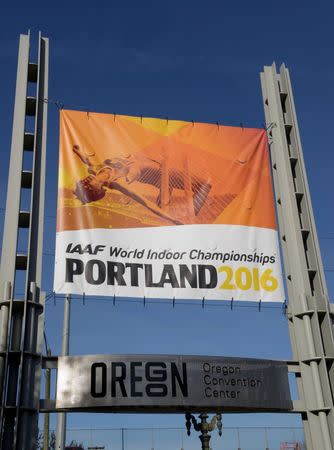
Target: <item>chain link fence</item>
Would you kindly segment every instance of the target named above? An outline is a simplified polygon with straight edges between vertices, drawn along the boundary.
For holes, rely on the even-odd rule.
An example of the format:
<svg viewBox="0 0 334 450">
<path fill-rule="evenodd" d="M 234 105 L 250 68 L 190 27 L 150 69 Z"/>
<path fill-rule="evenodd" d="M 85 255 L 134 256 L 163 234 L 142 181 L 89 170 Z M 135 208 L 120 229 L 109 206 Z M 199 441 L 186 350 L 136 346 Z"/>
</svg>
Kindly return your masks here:
<svg viewBox="0 0 334 450">
<path fill-rule="evenodd" d="M 111 428 L 99 429 L 67 429 L 66 436 L 66 445 L 68 450 L 90 450 L 94 449 L 113 450 L 201 450 L 201 445 L 198 433 L 191 429 L 191 435 L 187 437 L 186 428 L 123 428 L 119 429 Z M 210 446 L 212 450 L 305 450 L 303 428 L 263 427 L 223 427 L 223 433 L 220 438 L 216 429 L 211 434 Z M 50 441 L 49 450 L 54 450 L 54 433 L 53 429 L 50 433 Z M 40 435 L 40 448 L 43 449 L 43 436 Z"/>
</svg>

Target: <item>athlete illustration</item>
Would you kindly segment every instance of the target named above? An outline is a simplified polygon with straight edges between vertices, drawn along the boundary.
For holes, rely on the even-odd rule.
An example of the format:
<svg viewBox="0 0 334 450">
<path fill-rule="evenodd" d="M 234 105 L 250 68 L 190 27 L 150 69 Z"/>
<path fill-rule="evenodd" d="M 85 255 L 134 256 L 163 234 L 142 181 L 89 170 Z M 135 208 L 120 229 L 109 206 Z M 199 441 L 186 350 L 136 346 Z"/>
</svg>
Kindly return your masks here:
<svg viewBox="0 0 334 450">
<path fill-rule="evenodd" d="M 162 162 L 149 158 L 144 155 L 139 153 L 125 157 L 114 157 L 106 160 L 101 164 L 94 165 L 91 161 L 90 157 L 95 155 L 88 155 L 81 149 L 79 145 L 73 145 L 73 151 L 87 167 L 89 175 L 76 183 L 76 187 L 74 192 L 77 197 L 83 204 L 102 199 L 106 193 L 106 189 L 114 189 L 119 191 L 126 195 L 152 212 L 176 224 L 183 223 L 174 218 L 161 208 L 162 204 L 163 174 Z M 171 167 L 168 171 L 167 187 L 168 193 L 168 198 L 170 198 L 174 189 L 180 189 L 184 191 L 188 187 L 192 197 L 194 213 L 198 215 L 206 200 L 211 188 L 211 184 L 206 180 L 189 173 L 187 180 L 185 172 Z M 139 194 L 130 186 L 134 181 L 151 185 L 159 189 L 159 194 L 155 203 L 150 201 Z"/>
</svg>

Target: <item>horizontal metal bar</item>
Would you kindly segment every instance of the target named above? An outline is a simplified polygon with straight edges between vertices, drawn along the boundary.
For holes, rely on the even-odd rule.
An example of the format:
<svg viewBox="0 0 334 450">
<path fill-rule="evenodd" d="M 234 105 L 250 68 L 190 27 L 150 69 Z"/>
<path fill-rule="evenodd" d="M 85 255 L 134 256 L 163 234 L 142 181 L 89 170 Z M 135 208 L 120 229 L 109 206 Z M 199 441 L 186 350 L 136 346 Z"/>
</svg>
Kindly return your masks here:
<svg viewBox="0 0 334 450">
<path fill-rule="evenodd" d="M 56 401 L 53 399 L 41 399 L 40 402 L 40 409 L 39 407 L 40 412 L 55 412 L 57 411 L 56 406 Z"/>
<path fill-rule="evenodd" d="M 217 412 L 215 408 L 199 408 L 195 405 L 190 408 L 186 408 L 181 410 L 176 410 L 172 408 L 164 407 L 139 407 L 134 410 L 133 407 L 117 407 L 113 406 L 109 407 L 97 407 L 91 408 L 87 407 L 79 408 L 56 408 L 56 401 L 52 400 L 40 399 L 40 412 L 71 412 L 78 413 L 76 412 L 103 413 L 138 413 L 142 414 L 161 413 L 182 413 L 189 412 L 197 414 L 205 412 L 211 414 L 213 414 Z M 220 411 L 223 413 L 262 413 L 268 411 L 256 410 L 249 408 L 242 409 L 238 408 L 226 408 L 222 407 Z M 296 409 L 284 412 L 291 414 L 304 412 L 306 410 L 300 408 L 301 404 L 296 401 Z M 282 411 L 276 410 L 271 411 L 277 413 Z"/>
<path fill-rule="evenodd" d="M 58 365 L 58 356 L 43 356 L 42 359 L 42 368 L 45 369 L 57 369 Z"/>
<path fill-rule="evenodd" d="M 288 369 L 289 373 L 300 373 L 300 366 L 298 362 L 292 361 L 294 362 L 290 361 L 292 362 L 288 362 Z"/>
<path fill-rule="evenodd" d="M 300 400 L 293 400 L 293 412 L 298 413 L 302 413 L 306 411 L 306 409 L 304 403 Z"/>
</svg>

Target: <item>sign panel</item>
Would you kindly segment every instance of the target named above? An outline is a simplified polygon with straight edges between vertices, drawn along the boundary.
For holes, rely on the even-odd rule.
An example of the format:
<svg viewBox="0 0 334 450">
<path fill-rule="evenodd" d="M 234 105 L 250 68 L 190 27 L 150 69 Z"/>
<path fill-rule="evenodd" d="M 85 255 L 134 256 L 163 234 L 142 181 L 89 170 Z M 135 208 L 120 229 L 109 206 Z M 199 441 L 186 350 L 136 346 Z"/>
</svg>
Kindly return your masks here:
<svg viewBox="0 0 334 450">
<path fill-rule="evenodd" d="M 58 366 L 56 408 L 70 410 L 99 410 L 127 412 L 164 412 L 205 411 L 209 412 L 222 411 L 290 411 L 292 407 L 289 389 L 287 363 L 280 361 L 219 357 L 197 356 L 135 355 L 96 355 L 92 356 L 67 356 L 58 358 Z"/>
<path fill-rule="evenodd" d="M 62 110 L 60 126 L 60 155 L 55 275 L 54 290 L 58 293 L 156 298 L 217 299 L 255 301 L 283 301 L 284 298 L 266 134 L 264 130 L 155 119 Z"/>
</svg>

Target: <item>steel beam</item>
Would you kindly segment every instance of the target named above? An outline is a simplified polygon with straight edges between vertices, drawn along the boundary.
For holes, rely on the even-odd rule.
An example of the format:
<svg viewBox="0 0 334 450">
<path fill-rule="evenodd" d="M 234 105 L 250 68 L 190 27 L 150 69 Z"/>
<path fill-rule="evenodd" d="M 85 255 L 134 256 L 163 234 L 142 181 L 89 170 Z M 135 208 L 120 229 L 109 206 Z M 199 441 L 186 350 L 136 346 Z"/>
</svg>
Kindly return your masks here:
<svg viewBox="0 0 334 450">
<path fill-rule="evenodd" d="M 333 375 L 334 347 L 332 320 L 326 285 L 309 191 L 289 72 L 283 64 L 277 74 L 275 63 L 270 67 L 265 67 L 261 75 L 262 90 L 268 134 L 280 237 L 289 302 L 288 311 L 289 330 L 294 360 L 299 364 L 300 371 L 297 377 L 297 383 L 299 395 L 298 408 L 301 412 L 305 433 L 305 437 L 308 450 L 330 450 L 334 448 L 334 408 L 333 397 L 334 379 Z"/>
<path fill-rule="evenodd" d="M 20 41 L 11 151 L 2 253 L 0 272 L 0 306 L 1 310 L 0 363 L 1 420 L 0 439 L 0 449 L 10 449 L 31 450 L 36 448 L 37 441 L 41 367 L 42 342 L 44 327 L 44 309 L 45 295 L 41 290 L 44 207 L 46 132 L 47 103 L 43 100 L 47 97 L 48 75 L 48 40 L 39 34 L 38 49 L 38 64 L 29 62 L 29 44 L 30 38 L 29 34 L 20 36 Z M 15 298 L 15 279 L 17 270 L 26 270 L 26 278 L 23 298 Z M 18 255 L 17 248 L 20 228 L 28 228 L 28 238 L 27 247 L 22 255 Z M 20 211 L 21 192 L 23 188 L 30 189 L 30 211 Z M 33 151 L 33 161 L 31 171 L 22 171 L 23 156 L 25 151 Z M 35 129 L 33 134 L 25 132 L 26 116 L 35 117 Z M 27 88 L 28 82 L 36 84 L 36 97 L 27 97 Z"/>
<path fill-rule="evenodd" d="M 70 335 L 70 329 L 71 307 L 71 295 L 66 295 L 64 299 L 64 307 L 63 328 L 62 343 L 61 356 L 65 356 L 69 355 Z M 56 450 L 65 450 L 66 430 L 66 425 L 67 419 L 66 412 L 60 412 L 57 416 L 56 439 L 56 444 L 55 446 Z"/>
<path fill-rule="evenodd" d="M 22 172 L 24 137 L 26 113 L 26 102 L 28 78 L 29 52 L 29 35 L 21 35 L 20 39 L 17 71 L 15 100 L 14 111 L 12 136 L 10 162 L 7 193 L 6 210 L 4 225 L 2 253 L 0 268 L 0 292 L 3 293 L 7 282 L 12 283 L 12 289 L 14 288 L 16 268 L 15 270 L 17 247 L 19 214 L 20 210 L 21 186 L 21 180 L 18 175 Z"/>
</svg>

